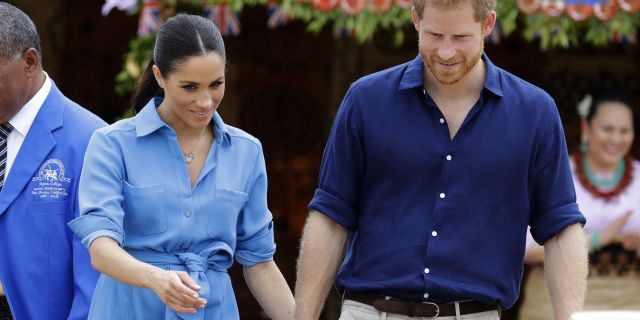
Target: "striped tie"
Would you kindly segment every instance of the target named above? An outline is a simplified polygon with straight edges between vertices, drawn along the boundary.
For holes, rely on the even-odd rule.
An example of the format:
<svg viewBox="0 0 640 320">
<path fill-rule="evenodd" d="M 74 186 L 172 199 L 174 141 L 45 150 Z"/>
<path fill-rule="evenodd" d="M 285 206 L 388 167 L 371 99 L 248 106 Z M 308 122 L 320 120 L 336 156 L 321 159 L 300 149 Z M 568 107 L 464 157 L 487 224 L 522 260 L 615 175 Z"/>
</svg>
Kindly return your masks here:
<svg viewBox="0 0 640 320">
<path fill-rule="evenodd" d="M 0 191 L 4 184 L 5 178 L 5 174 L 7 155 L 7 137 L 13 129 L 13 126 L 9 122 L 5 122 L 7 123 L 0 124 Z"/>
</svg>

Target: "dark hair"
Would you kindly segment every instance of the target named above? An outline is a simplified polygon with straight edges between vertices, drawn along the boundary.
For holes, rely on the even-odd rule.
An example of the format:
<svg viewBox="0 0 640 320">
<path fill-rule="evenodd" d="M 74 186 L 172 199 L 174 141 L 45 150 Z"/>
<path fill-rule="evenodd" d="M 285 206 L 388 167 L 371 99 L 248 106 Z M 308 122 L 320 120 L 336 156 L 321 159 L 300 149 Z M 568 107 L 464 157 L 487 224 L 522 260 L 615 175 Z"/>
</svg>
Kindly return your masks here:
<svg viewBox="0 0 640 320">
<path fill-rule="evenodd" d="M 8 58 L 12 60 L 24 53 L 28 48 L 34 48 L 37 52 L 39 57 L 42 56 L 40 43 L 40 39 L 35 26 L 31 19 L 22 11 L 16 7 L 4 2 L 0 2 L 0 57 Z"/>
<path fill-rule="evenodd" d="M 151 60 L 140 79 L 138 83 L 136 92 L 132 100 L 132 105 L 135 113 L 139 112 L 153 97 L 159 96 L 163 97 L 164 93 L 155 80 L 152 70 L 154 64 L 158 67 L 163 77 L 168 77 L 174 70 L 177 65 L 190 57 L 203 55 L 213 52 L 219 54 L 226 62 L 226 54 L 223 40 L 219 30 L 211 21 L 200 16 L 184 14 L 178 14 L 165 22 L 161 27 L 157 35 Z"/>
<path fill-rule="evenodd" d="M 619 87 L 615 87 L 611 88 L 599 88 L 593 91 L 592 101 L 586 119 L 589 124 L 597 112 L 599 108 L 603 102 L 619 102 L 626 106 L 630 111 L 632 115 L 632 119 L 635 125 L 636 112 L 634 105 L 634 101 L 633 97 L 631 93 L 625 89 Z"/>
</svg>

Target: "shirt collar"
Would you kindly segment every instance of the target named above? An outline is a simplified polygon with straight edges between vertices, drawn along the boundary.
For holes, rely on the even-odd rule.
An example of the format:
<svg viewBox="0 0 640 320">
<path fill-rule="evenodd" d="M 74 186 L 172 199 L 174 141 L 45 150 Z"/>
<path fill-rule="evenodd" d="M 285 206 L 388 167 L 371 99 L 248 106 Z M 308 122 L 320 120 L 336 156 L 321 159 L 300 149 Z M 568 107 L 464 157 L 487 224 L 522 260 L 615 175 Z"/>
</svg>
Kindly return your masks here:
<svg viewBox="0 0 640 320">
<path fill-rule="evenodd" d="M 157 107 L 161 104 L 163 98 L 159 97 L 155 97 L 149 101 L 135 117 L 136 131 L 137 138 L 148 135 L 163 127 L 168 126 L 160 117 L 157 111 Z M 231 145 L 231 136 L 226 126 L 218 112 L 215 112 L 213 116 L 214 130 L 216 138 L 222 137 L 222 142 L 225 142 Z"/>
<path fill-rule="evenodd" d="M 400 90 L 410 89 L 418 87 L 423 88 L 424 84 L 423 75 L 424 65 L 422 57 L 419 54 L 416 58 L 408 63 L 400 82 L 399 89 Z M 500 81 L 500 76 L 499 69 L 493 64 L 485 53 L 482 54 L 482 59 L 485 63 L 487 72 L 484 84 L 484 88 L 490 91 L 496 95 L 502 97 L 503 95 L 502 85 Z"/>
<path fill-rule="evenodd" d="M 45 80 L 42 86 L 36 93 L 20 110 L 9 122 L 14 128 L 14 130 L 26 138 L 26 136 L 36 117 L 43 104 L 50 92 L 52 85 L 51 80 L 46 72 L 44 72 Z"/>
</svg>

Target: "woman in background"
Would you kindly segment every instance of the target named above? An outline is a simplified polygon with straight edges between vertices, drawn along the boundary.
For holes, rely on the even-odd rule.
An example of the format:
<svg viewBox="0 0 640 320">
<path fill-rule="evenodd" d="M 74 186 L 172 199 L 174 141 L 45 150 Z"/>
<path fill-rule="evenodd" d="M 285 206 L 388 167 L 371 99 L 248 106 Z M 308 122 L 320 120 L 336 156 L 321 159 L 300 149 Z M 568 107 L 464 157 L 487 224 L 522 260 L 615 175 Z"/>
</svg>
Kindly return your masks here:
<svg viewBox="0 0 640 320">
<path fill-rule="evenodd" d="M 79 202 L 81 215 L 69 225 L 89 249 L 94 267 L 102 273 L 94 294 L 88 319 L 240 319 L 227 269 L 232 265 L 234 257 L 242 266 L 247 284 L 268 315 L 275 320 L 292 318 L 294 301 L 290 290 L 272 258 L 275 251 L 272 217 L 267 207 L 267 178 L 262 148 L 258 140 L 239 129 L 226 125 L 216 111 L 224 96 L 226 58 L 224 44 L 219 31 L 211 21 L 198 16 L 180 14 L 168 20 L 159 30 L 151 63 L 140 81 L 134 101 L 136 116 L 116 123 L 96 132 L 90 141 L 80 182 Z"/>
<path fill-rule="evenodd" d="M 629 155 L 634 138 L 634 116 L 635 112 L 630 94 L 620 89 L 610 89 L 594 93 L 593 97 L 588 96 L 577 106 L 581 117 L 582 143 L 580 150 L 572 155 L 571 163 L 578 206 L 588 221 L 583 229 L 590 241 L 590 271 L 584 310 L 640 309 L 640 224 L 640 164 Z M 549 319 L 553 318 L 543 273 L 544 248 L 534 242 L 530 235 L 524 262 L 531 266 L 523 292 L 524 300 L 520 310 L 520 320 Z"/>
</svg>

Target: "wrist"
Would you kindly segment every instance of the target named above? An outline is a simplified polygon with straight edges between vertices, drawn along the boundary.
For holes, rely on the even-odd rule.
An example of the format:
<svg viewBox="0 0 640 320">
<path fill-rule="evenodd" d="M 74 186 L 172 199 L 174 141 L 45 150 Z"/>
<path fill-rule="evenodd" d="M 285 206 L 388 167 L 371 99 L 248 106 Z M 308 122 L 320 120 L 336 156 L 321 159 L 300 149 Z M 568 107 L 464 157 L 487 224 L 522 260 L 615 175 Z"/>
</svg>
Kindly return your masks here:
<svg viewBox="0 0 640 320">
<path fill-rule="evenodd" d="M 159 268 L 149 264 L 147 270 L 145 270 L 143 280 L 142 287 L 145 288 L 153 290 L 153 285 L 159 282 L 160 276 L 161 278 L 161 273 L 165 271 L 164 270 Z"/>
<path fill-rule="evenodd" d="M 294 311 L 294 320 L 309 320 L 318 319 L 319 315 L 314 315 L 315 313 L 306 306 L 297 304 L 297 301 L 296 304 Z M 321 311 L 316 312 L 319 314 L 320 312 Z"/>
</svg>

